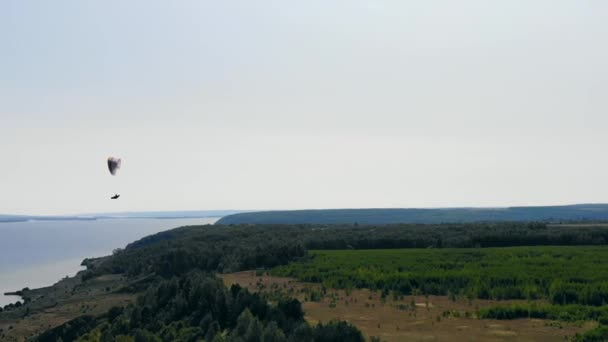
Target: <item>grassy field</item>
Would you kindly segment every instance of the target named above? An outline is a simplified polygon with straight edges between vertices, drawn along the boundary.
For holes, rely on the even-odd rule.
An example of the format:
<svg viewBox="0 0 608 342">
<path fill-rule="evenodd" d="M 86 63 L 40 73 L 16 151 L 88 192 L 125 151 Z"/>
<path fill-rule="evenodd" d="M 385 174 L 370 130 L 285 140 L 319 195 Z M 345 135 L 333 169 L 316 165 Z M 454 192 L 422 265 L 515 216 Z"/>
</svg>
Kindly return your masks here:
<svg viewBox="0 0 608 342">
<path fill-rule="evenodd" d="M 460 298 L 545 300 L 554 304 L 577 304 L 599 306 L 608 303 L 608 248 L 588 246 L 560 247 L 545 246 L 541 247 L 519 247 L 472 249 L 417 249 L 312 251 L 309 259 L 276 268 L 272 270 L 272 275 L 292 277 L 302 281 L 321 283 L 329 288 L 349 289 L 354 288 L 366 288 L 382 290 L 385 295 L 408 295 L 413 294 L 446 295 Z"/>
<path fill-rule="evenodd" d="M 588 335 L 579 340 L 605 340 L 608 336 L 608 263 L 608 248 L 589 246 L 545 246 L 537 247 L 471 248 L 447 249 L 335 250 L 311 251 L 309 258 L 270 270 L 274 276 L 293 277 L 300 281 L 318 283 L 325 289 L 343 289 L 347 295 L 355 289 L 367 288 L 378 292 L 382 301 L 398 301 L 408 297 L 447 298 L 453 303 L 464 301 L 470 302 L 482 300 L 486 304 L 477 307 L 473 312 L 478 321 L 498 319 L 499 322 L 534 322 L 539 319 L 550 320 L 563 324 L 576 322 L 580 324 L 599 323 L 599 327 L 591 332 L 598 338 L 587 339 Z M 521 326 L 514 330 L 519 334 L 518 340 L 536 333 L 536 328 L 525 334 L 526 328 Z M 451 305 L 443 305 L 449 312 Z M 319 298 L 313 291 L 310 296 Z M 477 327 L 477 332 L 484 332 Z"/>
<path fill-rule="evenodd" d="M 319 322 L 325 323 L 334 319 L 345 320 L 355 325 L 368 337 L 375 336 L 384 341 L 554 341 L 562 341 L 589 330 L 597 326 L 596 322 L 562 322 L 554 320 L 538 319 L 499 320 L 491 319 L 478 319 L 476 312 L 499 305 L 521 305 L 527 302 L 520 300 L 509 300 L 505 301 L 485 300 L 451 299 L 447 296 L 411 296 L 382 298 L 380 292 L 366 289 L 340 290 L 324 288 L 322 284 L 301 282 L 291 278 L 262 275 L 261 272 L 250 271 L 220 275 L 226 285 L 238 284 L 252 291 L 261 293 L 271 300 L 276 296 L 284 296 L 295 297 L 302 301 L 306 320 L 313 325 Z"/>
<path fill-rule="evenodd" d="M 122 275 L 107 275 L 83 283 L 79 277 L 65 278 L 53 286 L 31 290 L 26 293 L 28 304 L 20 307 L 0 312 L 0 341 L 27 341 L 47 330 L 53 328 L 82 315 L 99 315 L 104 313 L 114 306 L 124 306 L 135 300 L 135 295 L 116 291 L 123 288 L 127 283 Z"/>
</svg>

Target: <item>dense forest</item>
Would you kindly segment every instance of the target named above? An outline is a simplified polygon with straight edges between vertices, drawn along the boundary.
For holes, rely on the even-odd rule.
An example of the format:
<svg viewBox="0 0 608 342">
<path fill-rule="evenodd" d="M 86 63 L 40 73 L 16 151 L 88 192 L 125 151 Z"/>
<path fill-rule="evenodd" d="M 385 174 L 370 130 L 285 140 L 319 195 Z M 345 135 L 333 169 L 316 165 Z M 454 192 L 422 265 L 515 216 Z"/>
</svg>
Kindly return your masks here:
<svg viewBox="0 0 608 342">
<path fill-rule="evenodd" d="M 456 297 L 505 300 L 510 299 L 543 300 L 558 305 L 575 304 L 594 306 L 602 306 L 608 303 L 608 255 L 608 248 L 602 247 L 518 247 L 475 249 L 418 249 L 313 251 L 312 258 L 273 269 L 275 275 L 294 277 L 304 281 L 323 283 L 327 288 L 368 288 L 382 291 L 384 295 L 394 294 L 399 295 L 421 294 L 428 295 L 448 295 Z"/>
<path fill-rule="evenodd" d="M 541 223 L 486 223 L 482 224 L 407 225 L 371 226 L 339 225 L 256 225 L 222 226 L 214 225 L 183 227 L 152 235 L 130 244 L 123 250 L 116 251 L 112 258 L 87 273 L 87 277 L 116 273 L 126 273 L 130 275 L 153 273 L 165 277 L 183 274 L 195 269 L 211 272 L 227 272 L 264 267 L 269 268 L 308 256 L 309 249 L 357 249 L 479 247 L 530 246 L 537 245 L 605 245 L 608 241 L 608 226 L 594 225 L 582 228 L 578 226 L 551 226 Z"/>
<path fill-rule="evenodd" d="M 322 342 L 357 341 L 364 341 L 362 334 L 354 327 L 344 322 L 333 322 L 311 326 L 302 319 L 304 315 L 300 303 L 295 299 L 284 298 L 273 306 L 256 294 L 252 294 L 237 285 L 227 289 L 217 278 L 199 271 L 193 271 L 181 277 L 174 277 L 161 281 L 140 295 L 135 305 L 130 305 L 125 308 L 114 307 L 101 317 L 83 316 L 69 323 L 48 331 L 37 338 L 41 341 L 149 341 L 230 341 L 247 342 L 318 341 Z"/>
<path fill-rule="evenodd" d="M 242 213 L 226 216 L 219 220 L 217 224 L 352 224 L 356 222 L 360 224 L 387 224 L 410 223 L 436 224 L 441 223 L 504 222 L 522 222 L 539 221 L 548 222 L 597 221 L 608 220 L 608 204 L 582 204 L 578 205 L 529 207 L 485 208 L 447 208 L 425 209 L 344 209 L 302 210 L 253 212 Z"/>
<path fill-rule="evenodd" d="M 303 322 L 301 305 L 297 300 L 286 298 L 270 301 L 237 286 L 226 288 L 214 277 L 214 273 L 263 268 L 336 287 L 371 287 L 387 295 L 392 292 L 470 296 L 477 298 L 545 298 L 560 308 L 567 304 L 598 307 L 608 301 L 607 272 L 602 264 L 606 254 L 603 247 L 574 248 L 568 249 L 563 247 L 496 249 L 486 247 L 549 245 L 605 245 L 608 240 L 608 226 L 547 225 L 542 223 L 477 223 L 427 225 L 407 224 L 382 226 L 366 225 L 213 225 L 182 227 L 146 237 L 114 252 L 112 256 L 97 261 L 85 260 L 88 270 L 81 275 L 84 282 L 107 274 L 121 274 L 131 279 L 145 277 L 149 280 L 139 287 L 118 290 L 141 293 L 136 303 L 123 308 L 117 307 L 99 317 L 85 316 L 49 331 L 40 337 L 42 341 L 79 339 L 83 341 L 195 341 L 203 339 L 207 341 L 361 341 L 363 336 L 356 328 L 343 321 L 311 326 Z M 585 318 L 598 320 L 605 315 L 594 308 Z M 341 248 L 341 251 L 315 251 Z M 317 263 L 326 266 L 323 271 Z"/>
</svg>

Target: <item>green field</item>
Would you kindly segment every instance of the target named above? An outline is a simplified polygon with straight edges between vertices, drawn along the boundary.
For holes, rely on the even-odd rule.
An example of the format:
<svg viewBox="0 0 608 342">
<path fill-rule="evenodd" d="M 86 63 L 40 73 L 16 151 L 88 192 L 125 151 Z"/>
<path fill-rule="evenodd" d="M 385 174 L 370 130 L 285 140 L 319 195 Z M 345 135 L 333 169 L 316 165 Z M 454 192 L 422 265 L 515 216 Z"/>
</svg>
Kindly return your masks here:
<svg viewBox="0 0 608 342">
<path fill-rule="evenodd" d="M 596 306 L 608 304 L 608 248 L 604 247 L 518 247 L 475 249 L 420 249 L 311 251 L 310 259 L 275 268 L 273 275 L 294 277 L 302 281 L 319 282 L 330 288 L 368 288 L 380 290 L 385 294 L 401 295 L 416 294 L 442 295 L 486 299 L 514 299 L 545 300 L 554 304 L 578 304 Z"/>
</svg>

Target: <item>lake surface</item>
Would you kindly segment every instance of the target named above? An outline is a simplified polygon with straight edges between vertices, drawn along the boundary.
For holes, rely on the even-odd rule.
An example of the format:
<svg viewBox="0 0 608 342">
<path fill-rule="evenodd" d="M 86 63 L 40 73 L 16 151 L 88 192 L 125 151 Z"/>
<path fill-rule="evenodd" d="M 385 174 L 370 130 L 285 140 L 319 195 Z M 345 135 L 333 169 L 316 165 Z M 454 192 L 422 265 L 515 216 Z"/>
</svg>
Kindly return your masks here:
<svg viewBox="0 0 608 342">
<path fill-rule="evenodd" d="M 34 221 L 11 223 L 0 223 L 0 306 L 18 301 L 20 297 L 3 296 L 4 292 L 20 290 L 25 287 L 34 288 L 52 285 L 66 276 L 72 276 L 84 268 L 79 265 L 84 258 L 110 255 L 115 248 L 124 248 L 127 244 L 146 236 L 162 231 L 182 226 L 212 224 L 219 218 L 190 218 L 186 219 L 106 219 L 90 221 Z"/>
</svg>

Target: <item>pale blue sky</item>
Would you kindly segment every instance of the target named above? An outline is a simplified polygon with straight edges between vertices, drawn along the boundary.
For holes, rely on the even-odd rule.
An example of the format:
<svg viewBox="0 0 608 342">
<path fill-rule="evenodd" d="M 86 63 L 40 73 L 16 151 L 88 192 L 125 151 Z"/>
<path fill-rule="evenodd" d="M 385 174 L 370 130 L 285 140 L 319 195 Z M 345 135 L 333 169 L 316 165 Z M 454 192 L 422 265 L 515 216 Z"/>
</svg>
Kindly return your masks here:
<svg viewBox="0 0 608 342">
<path fill-rule="evenodd" d="M 527 205 L 608 202 L 607 162 L 608 95 L 608 3 L 604 1 L 521 0 L 497 1 L 283 1 L 43 1 L 7 0 L 0 2 L 0 153 L 4 161 L 0 168 L 0 213 L 57 214 L 138 210 L 482 206 Z M 123 171 L 112 178 L 104 167 L 108 155 L 124 157 Z M 115 191 L 123 196 L 116 202 L 108 199 Z"/>
</svg>

